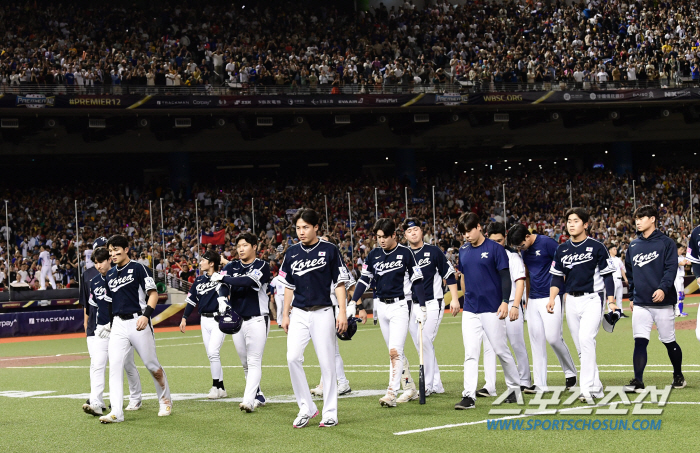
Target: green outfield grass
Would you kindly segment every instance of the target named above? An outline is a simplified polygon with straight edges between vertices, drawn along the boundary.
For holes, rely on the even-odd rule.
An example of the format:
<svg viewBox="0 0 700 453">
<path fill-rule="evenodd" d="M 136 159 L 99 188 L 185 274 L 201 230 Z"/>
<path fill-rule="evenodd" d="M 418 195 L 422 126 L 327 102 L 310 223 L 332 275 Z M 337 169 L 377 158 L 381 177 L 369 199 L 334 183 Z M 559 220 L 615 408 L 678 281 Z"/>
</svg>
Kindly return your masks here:
<svg viewBox="0 0 700 453">
<path fill-rule="evenodd" d="M 102 426 L 97 419 L 82 412 L 83 396 L 61 397 L 89 393 L 89 360 L 84 359 L 41 366 L 18 368 L 0 368 L 0 445 L 7 452 L 68 451 L 90 452 L 137 451 L 181 452 L 186 451 L 451 451 L 566 452 L 617 451 L 697 451 L 697 415 L 700 409 L 700 347 L 693 330 L 677 330 L 677 339 L 683 350 L 687 389 L 672 391 L 669 402 L 694 404 L 668 404 L 661 415 L 625 416 L 583 416 L 565 415 L 524 417 L 525 427 L 528 420 L 578 419 L 585 420 L 628 420 L 655 419 L 663 421 L 659 430 L 589 431 L 515 431 L 491 430 L 483 423 L 401 435 L 394 433 L 499 418 L 488 414 L 493 399 L 478 399 L 475 410 L 455 411 L 453 406 L 461 399 L 463 351 L 460 320 L 446 314 L 437 337 L 436 347 L 446 393 L 429 397 L 426 406 L 415 401 L 392 409 L 381 408 L 377 400 L 387 384 L 389 357 L 378 325 L 362 325 L 352 341 L 340 344 L 353 393 L 374 391 L 378 395 L 343 398 L 339 401 L 339 425 L 331 429 L 317 429 L 318 418 L 307 429 L 297 430 L 291 427 L 299 407 L 293 402 L 273 402 L 251 414 L 240 412 L 237 401 L 208 401 L 203 397 L 212 385 L 208 363 L 199 331 L 157 333 L 158 356 L 166 371 L 175 400 L 171 417 L 157 418 L 158 403 L 153 399 L 145 400 L 141 411 L 126 413 L 125 423 Z M 633 377 L 631 319 L 621 319 L 613 335 L 600 330 L 598 337 L 598 360 L 604 385 L 624 385 Z M 273 324 L 264 357 L 262 388 L 269 401 L 293 401 L 286 359 L 286 336 Z M 0 357 L 87 353 L 85 338 L 0 344 Z M 645 384 L 663 387 L 673 382 L 667 352 L 653 331 Z M 240 398 L 244 387 L 243 372 L 230 337 L 221 351 L 228 397 Z M 309 383 L 314 387 L 321 377 L 312 344 L 306 349 L 306 370 Z M 564 385 L 564 378 L 553 352 L 549 349 L 549 385 Z M 155 392 L 151 378 L 137 357 L 144 393 Z M 32 392 L 47 391 L 46 398 L 8 397 L 10 391 Z M 405 350 L 412 365 L 417 364 L 417 355 L 409 336 Z M 697 307 L 687 307 L 688 320 L 697 318 Z M 564 334 L 571 351 L 576 352 L 567 327 Z M 499 368 L 498 391 L 506 390 Z M 191 399 L 177 401 L 177 394 L 190 394 Z M 413 375 L 417 379 L 417 367 L 413 366 Z"/>
</svg>

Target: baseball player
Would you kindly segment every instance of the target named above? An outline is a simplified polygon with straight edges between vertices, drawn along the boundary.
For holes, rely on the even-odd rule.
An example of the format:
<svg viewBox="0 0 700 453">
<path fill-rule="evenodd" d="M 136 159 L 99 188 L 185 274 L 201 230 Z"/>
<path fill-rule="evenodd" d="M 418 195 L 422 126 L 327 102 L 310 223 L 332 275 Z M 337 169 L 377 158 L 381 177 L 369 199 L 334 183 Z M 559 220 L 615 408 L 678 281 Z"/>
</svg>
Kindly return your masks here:
<svg viewBox="0 0 700 453">
<path fill-rule="evenodd" d="M 49 251 L 47 246 L 42 244 L 40 247 L 39 262 L 41 266 L 40 277 L 40 290 L 46 290 L 46 281 L 47 276 L 51 285 L 52 289 L 56 289 L 56 285 L 52 270 L 52 262 L 51 255 Z"/>
<path fill-rule="evenodd" d="M 615 302 L 620 310 L 620 318 L 628 318 L 624 313 L 622 303 L 623 285 L 623 281 L 629 285 L 622 260 L 617 256 L 618 250 L 617 246 L 613 245 L 607 248 L 615 266 L 615 270 L 613 274 L 615 289 L 614 288 Z"/>
<path fill-rule="evenodd" d="M 682 243 L 677 243 L 678 265 L 677 275 L 674 284 L 678 297 L 676 316 L 679 317 L 684 317 L 688 316 L 687 313 L 683 312 L 683 307 L 685 296 L 685 286 L 684 282 L 685 272 L 685 266 L 691 263 L 685 256 L 686 248 Z"/>
<path fill-rule="evenodd" d="M 508 304 L 512 288 L 509 259 L 504 247 L 485 237 L 476 214 L 471 212 L 460 215 L 458 228 L 467 242 L 460 248 L 459 255 L 458 271 L 462 274 L 461 281 L 464 294 L 464 307 L 462 321 L 463 342 L 465 350 L 463 399 L 454 406 L 456 410 L 474 409 L 478 374 L 478 364 L 483 335 L 488 339 L 501 363 L 509 393 L 504 402 L 513 403 L 522 400 L 518 370 L 507 344 L 506 316 L 517 319 L 520 309 L 514 306 L 509 309 Z M 459 313 L 459 299 L 453 298 L 449 306 L 454 317 Z"/>
<path fill-rule="evenodd" d="M 257 258 L 257 236 L 247 232 L 239 234 L 234 240 L 239 259 L 233 260 L 226 265 L 222 271 L 211 278 L 222 283 L 218 289 L 219 299 L 219 311 L 223 313 L 229 303 L 234 311 L 243 319 L 241 330 L 233 336 L 233 341 L 244 371 L 246 382 L 243 399 L 238 408 L 250 414 L 259 406 L 264 406 L 266 401 L 260 389 L 260 384 L 262 373 L 262 358 L 269 330 L 269 309 L 267 287 L 270 281 L 270 264 Z"/>
<path fill-rule="evenodd" d="M 217 290 L 219 283 L 211 278 L 220 267 L 220 255 L 213 250 L 209 250 L 203 254 L 199 264 L 202 273 L 195 279 L 185 300 L 187 304 L 180 325 L 180 329 L 183 334 L 187 324 L 186 319 L 197 306 L 201 319 L 200 323 L 203 341 L 210 364 L 212 379 L 212 387 L 207 397 L 211 400 L 228 397 L 224 386 L 223 371 L 220 358 L 220 351 L 225 339 L 225 334 L 220 331 L 218 322 L 216 318 L 219 312 L 218 294 Z"/>
<path fill-rule="evenodd" d="M 580 401 L 592 404 L 595 398 L 603 397 L 603 387 L 600 381 L 596 357 L 596 338 L 602 319 L 602 309 L 606 292 L 609 312 L 619 309 L 615 303 L 613 274 L 615 270 L 615 266 L 605 246 L 598 241 L 587 236 L 589 214 L 584 209 L 576 207 L 566 211 L 566 228 L 571 238 L 557 248 L 551 267 L 552 278 L 549 302 L 546 308 L 551 317 L 557 310 L 561 311 L 561 306 L 558 302 L 559 294 L 566 294 L 566 319 L 580 358 L 581 368 L 580 391 Z"/>
<path fill-rule="evenodd" d="M 286 251 L 279 274 L 285 287 L 285 298 L 281 324 L 287 335 L 287 357 L 293 389 L 300 410 L 292 425 L 296 428 L 305 428 L 318 413 L 310 392 L 303 365 L 305 347 L 312 339 L 319 363 L 324 384 L 322 420 L 318 427 L 332 427 L 338 425 L 337 404 L 338 393 L 335 360 L 335 345 L 336 333 L 344 333 L 347 328 L 346 304 L 339 304 L 339 315 L 334 320 L 333 302 L 329 296 L 331 288 L 335 286 L 336 300 L 346 300 L 345 283 L 349 281 L 349 275 L 338 250 L 334 245 L 318 238 L 319 216 L 314 210 L 301 208 L 293 216 L 292 221 L 300 242 L 293 245 Z M 293 306 L 294 312 L 290 322 L 290 310 Z"/>
<path fill-rule="evenodd" d="M 522 313 L 522 301 L 526 277 L 523 263 L 519 254 L 509 247 L 505 246 L 506 238 L 505 226 L 501 223 L 491 222 L 488 227 L 487 231 L 489 239 L 505 247 L 508 257 L 511 282 L 511 292 L 509 296 L 509 315 L 514 315 L 515 319 L 509 316 L 506 321 L 506 330 L 507 336 L 516 358 L 521 390 L 524 391 L 531 388 L 531 378 L 529 360 L 524 340 L 524 323 Z M 496 355 L 488 340 L 484 335 L 484 372 L 486 384 L 482 389 L 476 392 L 477 397 L 496 396 Z M 512 308 L 516 308 L 515 314 Z"/>
<path fill-rule="evenodd" d="M 674 308 L 677 298 L 674 286 L 678 267 L 677 248 L 673 240 L 656 229 L 658 214 L 654 206 L 646 205 L 638 208 L 635 213 L 635 222 L 637 230 L 637 238 L 632 241 L 626 255 L 625 263 L 630 287 L 630 307 L 632 311 L 632 325 L 635 344 L 633 356 L 634 377 L 624 389 L 628 392 L 638 392 L 644 388 L 643 374 L 647 361 L 647 349 L 653 324 L 657 327 L 659 338 L 666 348 L 674 370 L 673 388 L 680 389 L 687 385 L 681 370 L 682 360 L 682 351 L 675 338 L 675 321 Z"/>
<path fill-rule="evenodd" d="M 524 390 L 525 393 L 534 393 L 538 390 L 547 391 L 547 342 L 552 347 L 563 371 L 566 379 L 565 383 L 567 390 L 575 386 L 577 371 L 571 355 L 563 337 L 563 311 L 560 297 L 554 298 L 558 308 L 552 314 L 548 314 L 546 307 L 549 300 L 551 279 L 550 268 L 558 245 L 555 240 L 546 236 L 530 233 L 526 226 L 522 224 L 516 224 L 508 231 L 508 243 L 513 245 L 515 249 L 520 249 L 522 258 L 525 265 L 527 278 L 526 289 L 529 293 L 527 300 L 527 314 L 528 330 L 532 352 L 532 358 L 535 387 Z"/>
<path fill-rule="evenodd" d="M 435 393 L 444 393 L 435 351 L 433 343 L 435 339 L 444 313 L 443 296 L 443 282 L 444 280 L 453 298 L 458 298 L 454 267 L 446 258 L 444 253 L 437 246 L 423 243 L 423 232 L 420 221 L 414 218 L 408 218 L 402 224 L 404 235 L 414 255 L 415 260 L 423 275 L 423 284 L 426 301 L 426 320 L 423 326 L 423 354 L 424 358 L 425 390 L 426 396 Z M 420 352 L 418 325 L 416 321 L 416 312 L 421 308 L 415 303 L 410 311 L 409 330 L 417 351 Z M 397 404 L 419 398 L 414 383 L 411 387 L 407 388 L 397 400 Z M 413 382 L 408 362 L 406 359 L 403 365 L 404 371 L 402 382 Z"/>
<path fill-rule="evenodd" d="M 336 336 L 336 341 L 335 362 L 339 396 L 347 394 L 351 392 L 350 384 L 345 374 L 344 367 L 344 363 L 339 350 L 338 338 Z M 347 305 L 346 312 L 348 317 L 354 317 L 356 312 L 356 306 L 351 299 L 353 295 L 356 282 L 351 273 L 348 272 L 349 280 L 346 284 L 346 291 L 347 297 L 351 301 Z M 323 396 L 323 381 L 322 378 L 318 386 L 310 390 L 311 394 L 317 396 Z M 335 288 L 332 288 L 330 297 L 333 303 L 336 314 L 339 310 L 339 303 L 335 295 Z M 366 310 L 362 309 L 359 312 L 359 316 L 363 323 L 366 323 L 367 315 Z M 324 235 L 321 239 L 331 243 L 337 247 L 337 242 L 332 238 Z"/>
<path fill-rule="evenodd" d="M 120 234 L 109 238 L 108 246 L 114 265 L 106 274 L 105 279 L 107 285 L 106 294 L 112 301 L 112 318 L 109 348 L 110 380 L 110 400 L 113 408 L 110 413 L 99 418 L 103 424 L 124 422 L 123 405 L 123 390 L 122 386 L 124 363 L 129 350 L 133 346 L 147 368 L 152 374 L 160 407 L 158 416 L 170 416 L 172 409 L 172 402 L 167 377 L 157 358 L 154 333 L 150 320 L 158 299 L 155 282 L 146 268 L 142 265 L 130 260 L 128 239 Z"/>
<path fill-rule="evenodd" d="M 85 305 L 87 344 L 91 361 L 90 368 L 90 378 L 91 388 L 90 397 L 83 406 L 83 410 L 88 414 L 101 417 L 105 408 L 103 400 L 103 393 L 105 385 L 105 372 L 108 358 L 109 330 L 104 327 L 110 324 L 110 302 L 107 298 L 104 276 L 111 267 L 111 261 L 108 250 L 103 246 L 107 243 L 105 238 L 98 238 L 95 242 L 95 252 L 92 256 L 95 266 L 88 269 L 83 276 L 88 281 L 83 283 L 86 288 L 81 287 L 80 300 Z M 128 381 L 130 393 L 130 401 L 125 410 L 133 411 L 141 408 L 141 387 L 140 376 L 134 362 L 133 355 L 133 347 L 128 352 L 124 365 Z"/>
<path fill-rule="evenodd" d="M 397 396 L 401 383 L 404 354 L 404 346 L 409 324 L 410 311 L 405 294 L 411 286 L 420 306 L 414 306 L 416 322 L 425 324 L 427 316 L 426 302 L 422 272 L 411 249 L 398 243 L 396 236 L 396 226 L 393 220 L 381 217 L 375 224 L 373 230 L 380 246 L 370 251 L 362 268 L 362 273 L 352 300 L 357 303 L 374 278 L 375 284 L 374 300 L 381 330 L 389 350 L 390 362 L 390 377 L 387 392 L 379 401 L 382 407 L 395 407 L 397 403 Z"/>
<path fill-rule="evenodd" d="M 687 260 L 691 263 L 693 274 L 698 282 L 700 282 L 700 226 L 693 228 L 688 244 L 687 251 Z M 696 337 L 700 342 L 700 322 L 697 322 L 696 333 Z"/>
<path fill-rule="evenodd" d="M 278 328 L 281 328 L 282 312 L 284 305 L 284 286 L 281 282 L 281 279 L 277 273 L 273 271 L 273 278 L 270 285 L 274 293 L 274 300 L 276 311 L 276 321 L 278 325 Z"/>
</svg>

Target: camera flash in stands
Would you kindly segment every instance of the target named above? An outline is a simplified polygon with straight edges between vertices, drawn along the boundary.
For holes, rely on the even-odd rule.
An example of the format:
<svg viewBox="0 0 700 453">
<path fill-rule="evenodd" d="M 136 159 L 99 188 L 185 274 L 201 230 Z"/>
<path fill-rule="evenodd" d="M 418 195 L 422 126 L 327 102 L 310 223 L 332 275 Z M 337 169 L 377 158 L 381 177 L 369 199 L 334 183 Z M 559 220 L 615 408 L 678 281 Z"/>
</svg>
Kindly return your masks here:
<svg viewBox="0 0 700 453">
<path fill-rule="evenodd" d="M 388 157 L 386 157 L 386 160 L 388 160 Z"/>
</svg>

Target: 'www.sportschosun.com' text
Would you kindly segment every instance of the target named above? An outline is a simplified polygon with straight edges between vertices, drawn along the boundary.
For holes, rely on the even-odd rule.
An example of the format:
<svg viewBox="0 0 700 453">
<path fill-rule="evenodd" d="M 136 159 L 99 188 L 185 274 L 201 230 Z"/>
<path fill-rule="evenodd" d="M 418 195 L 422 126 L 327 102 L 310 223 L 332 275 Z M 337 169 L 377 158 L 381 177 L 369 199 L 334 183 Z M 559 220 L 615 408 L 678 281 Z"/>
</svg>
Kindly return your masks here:
<svg viewBox="0 0 700 453">
<path fill-rule="evenodd" d="M 638 430 L 645 431 L 660 430 L 662 420 L 658 419 L 613 420 L 552 419 L 538 420 L 510 419 L 487 420 L 487 430 L 496 430 L 533 431 L 535 430 L 552 431 L 580 431 L 584 430 L 603 431 L 619 431 Z"/>
</svg>

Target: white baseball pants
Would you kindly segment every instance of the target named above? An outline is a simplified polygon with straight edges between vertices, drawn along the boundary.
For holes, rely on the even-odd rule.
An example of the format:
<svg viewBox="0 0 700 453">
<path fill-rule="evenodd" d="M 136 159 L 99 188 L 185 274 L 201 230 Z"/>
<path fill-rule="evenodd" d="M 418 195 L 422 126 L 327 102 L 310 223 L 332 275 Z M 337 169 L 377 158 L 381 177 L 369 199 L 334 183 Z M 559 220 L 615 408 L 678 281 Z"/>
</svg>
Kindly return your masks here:
<svg viewBox="0 0 700 453">
<path fill-rule="evenodd" d="M 376 308 L 381 331 L 389 351 L 390 361 L 390 376 L 388 392 L 397 395 L 400 388 L 403 365 L 404 347 L 408 329 L 409 317 L 408 303 L 404 299 L 390 304 L 382 302 L 378 299 L 374 299 L 374 304 Z"/>
<path fill-rule="evenodd" d="M 566 305 L 566 319 L 577 350 L 579 355 L 581 365 L 579 386 L 583 396 L 592 396 L 598 398 L 603 396 L 603 388 L 600 380 L 596 357 L 596 338 L 602 319 L 603 299 L 604 293 L 591 293 L 577 297 L 567 294 Z"/>
<path fill-rule="evenodd" d="M 617 305 L 622 311 L 622 307 L 623 287 L 622 280 L 616 278 L 614 281 L 614 288 L 615 294 L 614 292 L 616 306 Z"/>
<path fill-rule="evenodd" d="M 509 318 L 505 318 L 507 337 L 516 359 L 518 372 L 520 379 L 520 385 L 528 387 L 532 386 L 529 359 L 524 340 L 524 327 L 523 312 L 521 308 L 520 314 L 517 320 L 511 322 Z M 488 339 L 484 335 L 484 356 L 483 361 L 484 365 L 485 387 L 491 395 L 496 395 L 496 355 Z M 512 300 L 509 304 L 509 311 L 514 302 Z"/>
<path fill-rule="evenodd" d="M 518 395 L 520 391 L 518 370 L 507 344 L 507 337 L 505 320 L 499 320 L 497 313 L 484 313 L 476 314 L 463 310 L 462 321 L 462 332 L 465 351 L 464 374 L 464 390 L 462 396 L 475 398 L 477 389 L 479 356 L 483 337 L 488 339 L 500 361 L 504 372 L 507 386 L 509 390 L 513 390 Z"/>
<path fill-rule="evenodd" d="M 333 309 L 329 307 L 313 311 L 307 311 L 297 308 L 292 309 L 293 314 L 290 318 L 287 341 L 287 358 L 293 390 L 300 410 L 299 415 L 314 415 L 317 411 L 317 407 L 313 401 L 303 367 L 304 352 L 309 340 L 313 340 L 314 348 L 318 359 L 324 386 L 323 399 L 324 403 L 322 417 L 323 419 L 332 418 L 337 421 L 337 401 L 338 397 L 335 361 L 335 342 L 336 336 L 335 319 Z"/>
<path fill-rule="evenodd" d="M 244 371 L 246 382 L 243 398 L 243 402 L 253 407 L 258 388 L 259 388 L 262 374 L 262 358 L 269 330 L 269 321 L 267 316 L 257 316 L 243 322 L 240 332 L 233 335 L 233 341 Z"/>
<path fill-rule="evenodd" d="M 223 381 L 223 372 L 220 357 L 220 351 L 225 339 L 225 334 L 219 330 L 218 322 L 216 319 L 202 316 L 200 322 L 203 341 L 210 364 L 212 379 Z"/>
<path fill-rule="evenodd" d="M 563 337 L 563 313 L 561 299 L 558 295 L 555 301 L 554 313 L 548 313 L 546 308 L 549 298 L 530 299 L 528 302 L 527 313 L 528 328 L 533 358 L 532 356 L 535 386 L 542 391 L 547 391 L 547 342 L 551 346 L 555 353 L 566 378 L 577 376 L 577 371 L 571 355 Z"/>
<path fill-rule="evenodd" d="M 444 391 L 442 384 L 434 346 L 433 342 L 436 337 L 439 326 L 443 316 L 442 303 L 434 299 L 426 302 L 427 317 L 423 329 L 423 348 L 424 370 L 426 392 L 431 393 L 443 393 Z M 419 331 L 419 327 L 416 321 L 415 311 L 420 309 L 419 303 L 415 301 L 412 306 L 408 327 L 410 333 L 417 351 L 420 355 Z"/>
<path fill-rule="evenodd" d="M 94 335 L 87 338 L 88 351 L 91 359 L 90 368 L 90 381 L 91 385 L 90 400 L 90 405 L 98 404 L 104 408 L 103 394 L 105 386 L 105 374 L 108 358 L 108 354 L 109 338 L 104 338 Z M 129 403 L 137 403 L 141 401 L 142 395 L 140 376 L 138 371 L 134 362 L 133 348 L 131 348 L 124 362 L 124 367 L 127 375 L 128 385 L 130 394 Z"/>
<path fill-rule="evenodd" d="M 275 297 L 276 313 L 277 316 L 276 321 L 278 325 L 280 324 L 283 317 L 284 299 L 283 297 L 279 298 Z"/>
<path fill-rule="evenodd" d="M 651 331 L 654 324 L 656 323 L 659 339 L 663 343 L 670 343 L 676 340 L 675 335 L 675 321 L 674 306 L 666 306 L 650 307 L 635 304 L 632 316 L 633 338 L 641 338 L 650 339 Z"/>
<path fill-rule="evenodd" d="M 53 289 L 56 289 L 56 284 L 55 279 L 50 266 L 46 265 L 42 265 L 40 273 L 40 289 L 45 291 L 46 287 L 46 278 L 48 277 L 50 284 Z"/>
<path fill-rule="evenodd" d="M 125 320 L 114 316 L 109 342 L 110 386 L 110 400 L 112 407 L 111 414 L 123 418 L 123 375 L 125 363 L 130 351 L 133 346 L 153 378 L 159 404 L 171 404 L 171 397 L 167 377 L 157 358 L 153 328 L 150 324 L 142 331 L 136 331 L 136 318 Z"/>
</svg>

